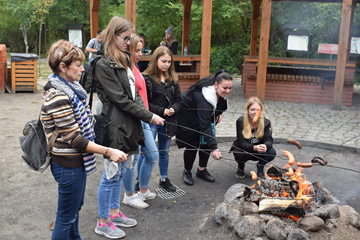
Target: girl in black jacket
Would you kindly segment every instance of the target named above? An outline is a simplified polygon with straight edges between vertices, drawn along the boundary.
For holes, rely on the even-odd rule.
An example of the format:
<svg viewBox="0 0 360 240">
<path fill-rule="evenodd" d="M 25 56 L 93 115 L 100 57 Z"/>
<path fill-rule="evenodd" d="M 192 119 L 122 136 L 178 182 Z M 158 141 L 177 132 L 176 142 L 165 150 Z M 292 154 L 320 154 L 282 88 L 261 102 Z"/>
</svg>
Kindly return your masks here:
<svg viewBox="0 0 360 240">
<path fill-rule="evenodd" d="M 210 153 L 217 160 L 221 158 L 221 153 L 217 146 L 216 138 L 214 138 L 215 132 L 215 125 L 221 121 L 221 115 L 227 108 L 227 101 L 226 97 L 231 91 L 233 80 L 229 73 L 220 70 L 213 76 L 209 76 L 200 80 L 189 88 L 187 91 L 182 94 L 181 110 L 178 115 L 178 121 L 179 125 L 176 137 L 178 147 L 181 148 L 185 147 L 184 156 L 184 163 L 183 180 L 188 185 L 193 185 L 192 173 L 191 172 L 197 153 L 200 147 L 199 156 L 199 167 L 197 171 L 196 176 L 210 182 L 214 182 L 215 178 L 210 175 L 206 169 L 208 160 Z"/>
<path fill-rule="evenodd" d="M 178 82 L 178 78 L 175 72 L 173 58 L 171 51 L 166 47 L 162 46 L 157 48 L 151 58 L 148 68 L 143 73 L 146 82 L 149 107 L 150 111 L 159 115 L 166 119 L 164 126 L 157 126 L 150 124 L 150 127 L 154 137 L 155 138 L 158 133 L 159 164 L 160 174 L 160 180 L 159 185 L 168 191 L 175 192 L 176 188 L 171 184 L 168 178 L 168 173 L 169 155 L 168 153 L 171 141 L 171 137 L 175 136 L 177 128 L 177 116 L 180 109 L 181 93 Z"/>
<path fill-rule="evenodd" d="M 271 123 L 269 119 L 265 117 L 261 101 L 256 97 L 251 97 L 248 101 L 245 107 L 245 115 L 238 118 L 236 123 L 237 133 L 237 140 L 233 143 L 233 147 L 229 151 L 233 151 L 234 157 L 238 164 L 238 169 L 235 176 L 239 178 L 244 178 L 245 174 L 244 170 L 245 164 L 248 160 L 258 161 L 257 166 L 257 177 L 264 177 L 264 165 L 274 159 L 276 155 L 276 150 L 272 147 L 273 141 Z M 257 109 L 260 109 L 260 116 L 258 121 L 254 121 L 255 114 Z"/>
</svg>

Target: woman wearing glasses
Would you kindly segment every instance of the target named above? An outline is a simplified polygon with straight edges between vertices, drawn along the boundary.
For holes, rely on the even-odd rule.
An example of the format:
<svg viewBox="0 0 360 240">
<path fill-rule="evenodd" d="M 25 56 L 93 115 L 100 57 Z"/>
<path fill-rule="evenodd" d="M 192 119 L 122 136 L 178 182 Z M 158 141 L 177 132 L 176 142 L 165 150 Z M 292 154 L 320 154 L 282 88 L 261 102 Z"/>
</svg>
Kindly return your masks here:
<svg viewBox="0 0 360 240">
<path fill-rule="evenodd" d="M 106 28 L 102 33 L 104 45 L 104 56 L 99 56 L 92 62 L 92 66 L 95 70 L 94 79 L 97 92 L 99 98 L 103 104 L 102 114 L 106 115 L 111 104 L 113 106 L 108 127 L 110 147 L 122 150 L 129 155 L 133 155 L 138 153 L 138 145 L 145 146 L 145 140 L 141 122 L 151 123 L 155 125 L 163 125 L 164 119 L 148 111 L 143 101 L 136 88 L 134 75 L 132 69 L 131 59 L 126 51 L 130 42 L 133 28 L 131 23 L 124 19 L 119 17 L 113 17 Z M 127 161 L 117 165 L 118 169 L 114 176 L 108 178 L 104 170 L 98 193 L 98 202 L 100 219 L 94 231 L 109 238 L 120 238 L 125 236 L 125 232 L 114 226 L 131 227 L 137 224 L 136 220 L 128 218 L 120 211 L 120 199 L 121 181 L 126 171 L 127 165 L 131 166 L 132 163 Z"/>
<path fill-rule="evenodd" d="M 85 58 L 84 53 L 70 42 L 61 39 L 53 44 L 50 48 L 48 56 L 48 63 L 53 72 L 48 78 L 48 82 L 44 87 L 43 104 L 41 110 L 41 119 L 47 136 L 49 139 L 56 130 L 59 134 L 54 143 L 53 148 L 50 154 L 51 158 L 51 171 L 55 179 L 58 183 L 58 205 L 55 225 L 52 234 L 52 239 L 80 239 L 79 228 L 79 212 L 84 202 L 85 188 L 87 175 L 92 173 L 96 170 L 95 157 L 95 153 L 103 154 L 111 160 L 115 162 L 124 162 L 127 158 L 125 153 L 119 150 L 98 145 L 93 142 L 93 125 L 94 121 L 93 116 L 88 105 L 86 92 L 78 82 L 84 69 L 82 63 Z"/>
</svg>

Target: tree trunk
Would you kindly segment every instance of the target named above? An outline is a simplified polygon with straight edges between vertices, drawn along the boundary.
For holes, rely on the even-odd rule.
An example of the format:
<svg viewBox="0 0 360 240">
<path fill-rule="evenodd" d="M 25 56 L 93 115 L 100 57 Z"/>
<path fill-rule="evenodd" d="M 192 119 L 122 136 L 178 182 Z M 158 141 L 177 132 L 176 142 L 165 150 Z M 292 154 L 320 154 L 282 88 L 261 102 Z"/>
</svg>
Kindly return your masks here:
<svg viewBox="0 0 360 240">
<path fill-rule="evenodd" d="M 39 36 L 39 59 L 38 64 L 39 72 L 39 76 L 41 76 L 40 59 L 41 61 L 41 37 L 42 25 L 44 24 L 40 23 Z"/>
<path fill-rule="evenodd" d="M 28 17 L 29 27 L 27 28 L 25 28 L 25 24 L 23 27 L 21 23 L 20 25 L 20 29 L 22 32 L 24 38 L 24 42 L 26 47 L 26 55 L 28 52 L 29 47 L 28 44 L 27 31 L 29 30 L 31 26 L 31 23 Z"/>
</svg>

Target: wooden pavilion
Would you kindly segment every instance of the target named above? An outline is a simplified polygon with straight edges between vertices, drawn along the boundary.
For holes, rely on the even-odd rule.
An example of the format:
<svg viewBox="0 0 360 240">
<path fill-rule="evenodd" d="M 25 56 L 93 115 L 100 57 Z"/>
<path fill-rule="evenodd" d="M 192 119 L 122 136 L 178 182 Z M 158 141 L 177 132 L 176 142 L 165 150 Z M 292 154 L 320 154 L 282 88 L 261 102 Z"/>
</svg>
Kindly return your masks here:
<svg viewBox="0 0 360 240">
<path fill-rule="evenodd" d="M 350 44 L 352 31 L 353 16 L 356 5 L 360 0 L 251 0 L 253 8 L 250 54 L 244 57 L 243 79 L 242 83 L 247 97 L 251 95 L 256 95 L 263 101 L 268 99 L 285 101 L 321 103 L 332 104 L 334 109 L 340 110 L 342 104 L 347 105 L 351 105 L 352 99 L 352 87 L 354 83 L 355 63 L 349 61 Z M 273 2 L 301 2 L 308 3 L 312 2 L 333 3 L 342 3 L 342 11 L 337 60 L 329 60 L 294 58 L 280 58 L 268 57 L 268 50 L 270 30 L 271 10 L 271 6 Z M 212 8 L 212 0 L 203 0 L 202 30 L 200 72 L 200 78 L 204 77 L 209 75 L 211 36 Z M 326 79 L 311 72 L 310 75 L 302 73 L 305 72 L 298 69 L 290 73 L 282 73 L 280 68 L 277 69 L 278 74 L 268 74 L 269 68 L 268 63 L 282 64 L 298 66 L 304 65 L 323 66 L 336 66 L 336 70 L 334 74 L 334 79 Z M 192 0 L 181 0 L 183 6 L 183 19 L 182 46 L 189 46 L 190 13 L 191 11 Z M 98 11 L 101 0 L 90 0 L 90 13 L 91 35 L 94 38 L 98 29 Z M 125 18 L 130 21 L 136 26 L 136 0 L 125 0 Z M 258 36 L 259 19 L 261 13 L 261 17 L 260 36 Z M 259 41 L 259 49 L 256 48 Z M 310 89 L 316 89 L 312 92 Z M 262 7 L 260 12 L 261 2 Z"/>
</svg>

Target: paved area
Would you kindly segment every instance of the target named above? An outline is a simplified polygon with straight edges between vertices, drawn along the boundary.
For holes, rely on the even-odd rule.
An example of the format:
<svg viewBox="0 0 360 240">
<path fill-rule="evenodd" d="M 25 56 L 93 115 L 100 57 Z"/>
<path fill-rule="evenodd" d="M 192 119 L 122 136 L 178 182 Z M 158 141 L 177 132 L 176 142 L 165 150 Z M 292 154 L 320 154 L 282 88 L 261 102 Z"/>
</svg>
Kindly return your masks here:
<svg viewBox="0 0 360 240">
<path fill-rule="evenodd" d="M 158 198 L 148 201 L 150 208 L 139 210 L 121 204 L 121 210 L 129 217 L 135 218 L 139 223 L 135 228 L 122 228 L 126 233 L 126 239 L 239 239 L 236 235 L 226 228 L 219 227 L 212 219 L 214 209 L 223 199 L 225 193 L 229 187 L 237 183 L 254 184 L 248 172 L 256 169 L 255 162 L 247 163 L 245 169 L 246 176 L 243 180 L 235 177 L 237 165 L 232 155 L 227 153 L 232 141 L 226 141 L 236 138 L 235 121 L 242 113 L 246 102 L 239 80 L 235 80 L 233 90 L 230 96 L 230 108 L 224 115 L 224 119 L 217 128 L 219 147 L 224 155 L 220 161 L 209 158 L 208 170 L 216 179 L 216 183 L 208 183 L 194 177 L 194 186 L 186 186 L 182 180 L 183 160 L 183 150 L 173 145 L 170 149 L 169 177 L 171 182 L 186 192 L 184 195 L 171 199 Z M 306 104 L 290 104 L 279 102 L 264 102 L 267 115 L 273 120 L 275 141 L 274 147 L 279 154 L 272 163 L 283 167 L 288 160 L 280 153 L 282 149 L 292 152 L 298 161 L 307 162 L 315 155 L 324 156 L 332 150 L 336 150 L 327 156 L 329 164 L 323 167 L 317 166 L 303 170 L 310 182 L 319 181 L 339 199 L 342 205 L 350 205 L 360 212 L 360 189 L 357 187 L 360 169 L 359 155 L 346 149 L 358 149 L 358 138 L 354 139 L 356 146 L 347 144 L 348 148 L 339 147 L 344 140 L 333 139 L 331 135 L 336 131 L 344 131 L 343 135 L 359 135 L 359 117 L 355 114 L 359 111 L 360 95 L 356 93 L 354 106 L 340 111 L 333 111 L 330 106 Z M 49 224 L 55 220 L 57 203 L 57 185 L 48 168 L 43 174 L 30 171 L 20 159 L 21 153 L 18 140 L 25 122 L 38 117 L 41 97 L 41 85 L 37 93 L 0 94 L 0 172 L 0 191 L 4 197 L 0 199 L 0 238 L 5 240 L 20 239 L 50 239 Z M 94 230 L 98 216 L 97 193 L 103 169 L 103 161 L 102 156 L 97 155 L 97 171 L 87 179 L 85 203 L 80 212 L 80 232 L 83 240 L 96 240 L 107 239 L 96 234 Z M 159 173 L 158 164 L 156 163 L 150 181 L 150 190 L 158 189 Z M 306 139 L 307 129 L 315 130 L 317 126 L 316 133 L 329 136 L 323 141 L 327 144 L 321 145 L 320 138 Z M 302 138 L 303 149 L 298 149 L 293 145 L 282 143 L 287 137 Z M 338 126 L 334 130 L 330 130 L 330 125 Z M 301 130 L 306 133 L 297 137 Z M 345 126 L 353 126 L 348 131 Z M 192 171 L 196 171 L 196 162 Z M 336 125 L 336 121 L 343 125 Z M 328 127 L 321 126 L 327 123 Z"/>
<path fill-rule="evenodd" d="M 352 149 L 356 152 L 360 153 L 360 87 L 355 85 L 353 99 L 353 106 L 349 107 L 343 106 L 340 111 L 332 110 L 332 105 L 313 104 L 303 103 L 295 103 L 275 101 L 264 101 L 265 114 L 271 119 L 273 127 L 273 136 L 276 142 L 283 142 L 288 138 L 293 138 L 298 140 L 303 144 L 311 146 L 324 144 L 336 148 Z M 235 79 L 232 91 L 229 95 L 229 108 L 223 115 L 223 120 L 217 127 L 217 137 L 236 137 L 236 119 L 244 113 L 244 108 L 247 101 L 244 95 L 240 79 Z"/>
</svg>

